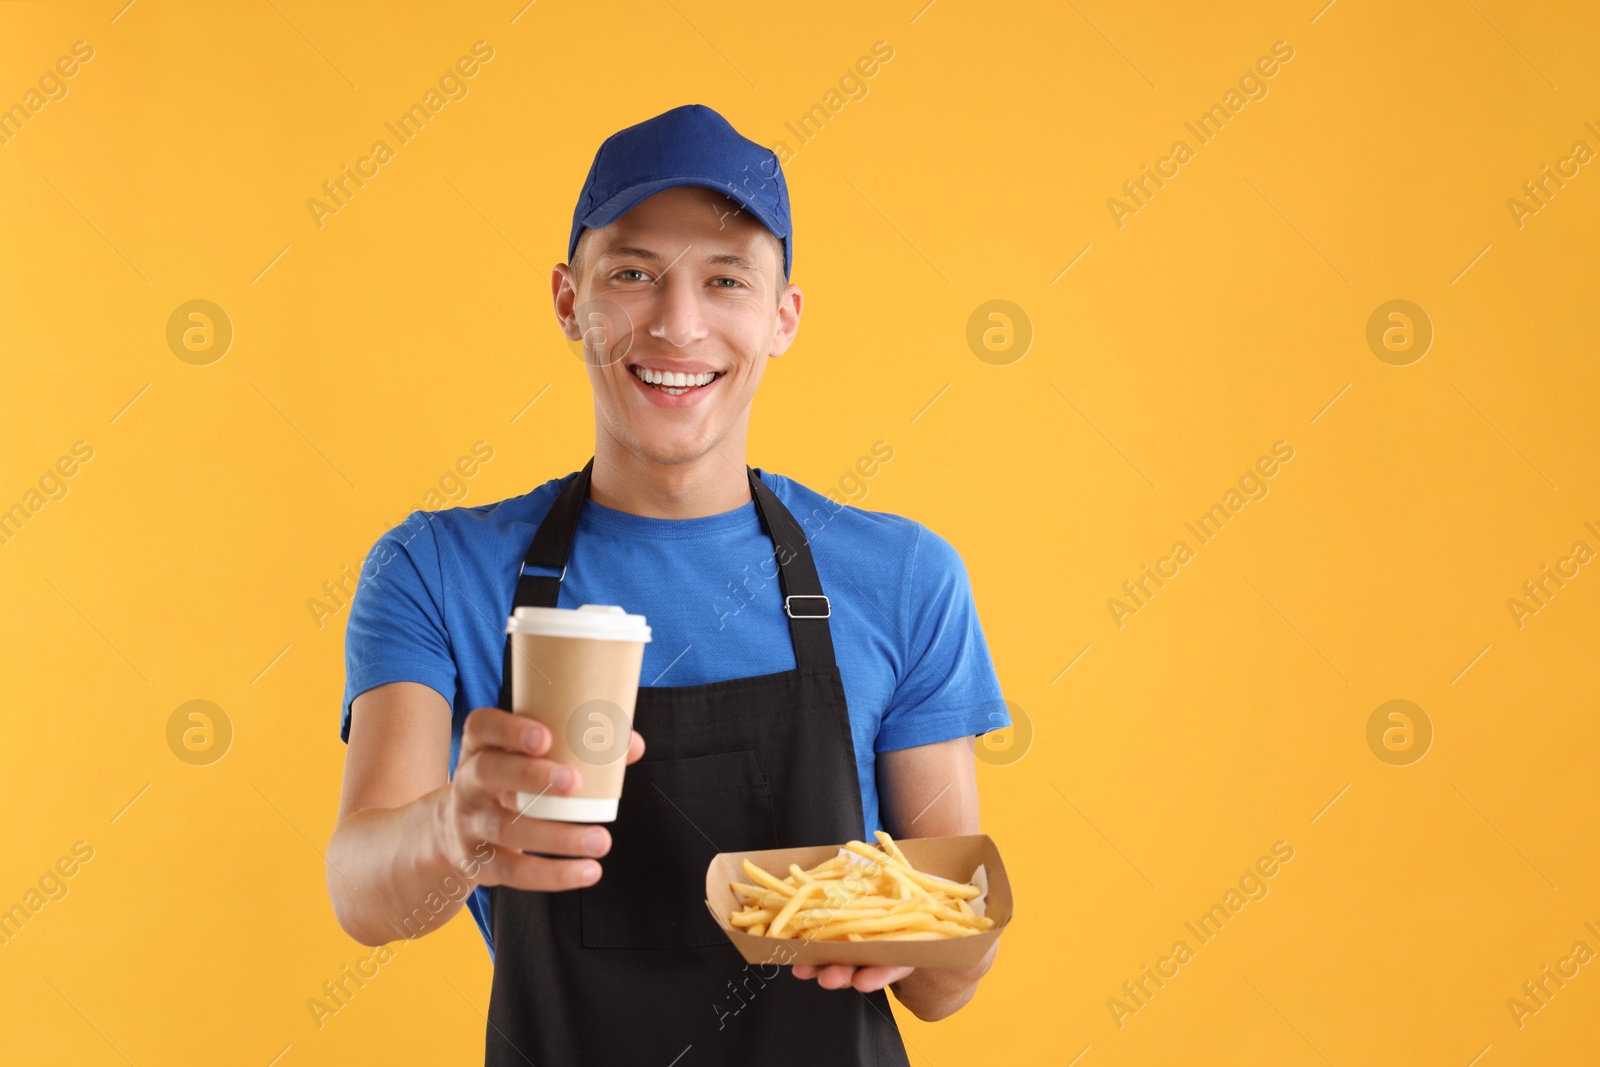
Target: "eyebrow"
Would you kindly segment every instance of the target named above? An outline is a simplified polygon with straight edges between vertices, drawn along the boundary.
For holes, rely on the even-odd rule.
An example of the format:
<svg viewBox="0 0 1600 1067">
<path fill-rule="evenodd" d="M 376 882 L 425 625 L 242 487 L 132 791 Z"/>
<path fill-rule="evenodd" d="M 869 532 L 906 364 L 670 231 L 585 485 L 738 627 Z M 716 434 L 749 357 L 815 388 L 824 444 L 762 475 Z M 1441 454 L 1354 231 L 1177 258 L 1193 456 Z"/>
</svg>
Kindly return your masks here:
<svg viewBox="0 0 1600 1067">
<path fill-rule="evenodd" d="M 665 257 L 652 250 L 633 246 L 621 246 L 608 249 L 596 257 L 597 262 L 609 258 L 635 258 L 654 263 L 666 263 Z M 760 266 L 740 255 L 729 253 L 719 253 L 705 257 L 703 262 L 714 265 L 729 266 L 750 271 L 764 276 L 765 272 Z"/>
</svg>

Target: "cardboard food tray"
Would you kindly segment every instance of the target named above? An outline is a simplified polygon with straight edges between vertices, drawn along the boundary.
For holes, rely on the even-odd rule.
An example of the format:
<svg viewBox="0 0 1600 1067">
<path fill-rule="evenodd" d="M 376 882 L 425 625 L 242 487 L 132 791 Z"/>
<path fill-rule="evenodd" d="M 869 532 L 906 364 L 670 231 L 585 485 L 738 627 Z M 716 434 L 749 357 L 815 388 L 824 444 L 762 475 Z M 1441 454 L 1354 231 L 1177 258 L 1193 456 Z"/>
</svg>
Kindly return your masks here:
<svg viewBox="0 0 1600 1067">
<path fill-rule="evenodd" d="M 914 867 L 926 873 L 957 882 L 971 882 L 980 867 L 987 884 L 981 912 L 994 920 L 995 926 L 977 934 L 934 941 L 814 941 L 753 935 L 732 925 L 729 918 L 744 902 L 730 887 L 731 882 L 748 882 L 741 863 L 747 858 L 776 877 L 786 878 L 791 862 L 806 870 L 838 854 L 843 844 L 716 854 L 707 868 L 705 901 L 712 917 L 747 963 L 814 964 L 840 963 L 860 966 L 975 967 L 1010 922 L 1014 911 L 1011 891 L 1000 853 L 990 836 L 978 835 L 896 839 L 896 843 Z"/>
</svg>

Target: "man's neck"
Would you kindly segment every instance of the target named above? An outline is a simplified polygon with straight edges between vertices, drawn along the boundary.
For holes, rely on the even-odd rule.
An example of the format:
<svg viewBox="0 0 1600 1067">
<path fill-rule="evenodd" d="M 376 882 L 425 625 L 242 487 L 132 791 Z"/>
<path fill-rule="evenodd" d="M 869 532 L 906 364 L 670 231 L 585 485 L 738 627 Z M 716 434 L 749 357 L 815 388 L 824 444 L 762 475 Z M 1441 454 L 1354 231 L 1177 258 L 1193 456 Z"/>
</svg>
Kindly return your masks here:
<svg viewBox="0 0 1600 1067">
<path fill-rule="evenodd" d="M 674 519 L 695 518 L 727 513 L 752 501 L 743 448 L 728 441 L 695 460 L 675 465 L 657 465 L 609 441 L 597 442 L 590 482 L 589 498 L 604 507 L 643 517 Z"/>
</svg>

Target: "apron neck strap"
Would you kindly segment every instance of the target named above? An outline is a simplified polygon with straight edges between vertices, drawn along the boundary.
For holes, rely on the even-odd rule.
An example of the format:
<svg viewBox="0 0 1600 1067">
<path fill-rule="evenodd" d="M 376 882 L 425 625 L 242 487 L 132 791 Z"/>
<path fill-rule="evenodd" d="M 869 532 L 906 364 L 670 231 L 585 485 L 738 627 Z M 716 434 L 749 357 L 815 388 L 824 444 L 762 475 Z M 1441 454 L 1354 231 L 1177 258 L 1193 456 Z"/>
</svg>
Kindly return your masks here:
<svg viewBox="0 0 1600 1067">
<path fill-rule="evenodd" d="M 560 582 L 564 574 L 576 532 L 583 502 L 588 494 L 588 487 L 593 461 L 592 457 L 561 492 L 537 530 L 525 558 L 514 596 L 513 607 L 538 606 L 557 607 Z M 528 574 L 530 566 L 558 570 L 560 576 Z"/>
<path fill-rule="evenodd" d="M 784 612 L 788 618 L 797 667 L 835 667 L 836 663 L 828 618 L 831 613 L 829 600 L 823 591 L 807 538 L 787 508 L 747 464 L 747 472 L 761 523 L 774 545 Z"/>
<path fill-rule="evenodd" d="M 822 589 L 808 541 L 788 509 L 747 464 L 746 468 L 759 520 L 774 545 L 783 609 L 788 619 L 797 667 L 834 667 L 836 663 L 829 624 L 830 604 Z M 592 457 L 562 491 L 535 533 L 516 586 L 513 606 L 557 606 L 561 579 L 564 575 L 588 490 L 594 461 Z M 560 576 L 526 573 L 530 567 L 559 570 Z"/>
</svg>

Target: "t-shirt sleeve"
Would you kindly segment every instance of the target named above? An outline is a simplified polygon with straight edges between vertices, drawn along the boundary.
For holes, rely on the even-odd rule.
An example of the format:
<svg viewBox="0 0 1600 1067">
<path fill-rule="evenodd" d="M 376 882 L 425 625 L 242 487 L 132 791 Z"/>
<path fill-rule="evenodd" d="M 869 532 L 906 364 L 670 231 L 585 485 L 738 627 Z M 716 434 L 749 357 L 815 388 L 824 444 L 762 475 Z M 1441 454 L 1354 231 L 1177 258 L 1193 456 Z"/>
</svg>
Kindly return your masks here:
<svg viewBox="0 0 1600 1067">
<path fill-rule="evenodd" d="M 921 526 L 913 551 L 908 590 L 901 629 L 907 643 L 904 662 L 909 664 L 880 723 L 874 749 L 877 753 L 983 734 L 1012 724 L 979 620 L 967 570 L 959 554 L 946 539 Z"/>
<path fill-rule="evenodd" d="M 346 674 L 340 736 L 348 743 L 352 700 L 371 688 L 399 680 L 426 684 L 453 705 L 458 679 L 445 621 L 439 550 L 429 513 L 417 510 L 399 526 L 385 533 L 371 549 L 363 566 L 349 613 L 345 645 Z"/>
</svg>

